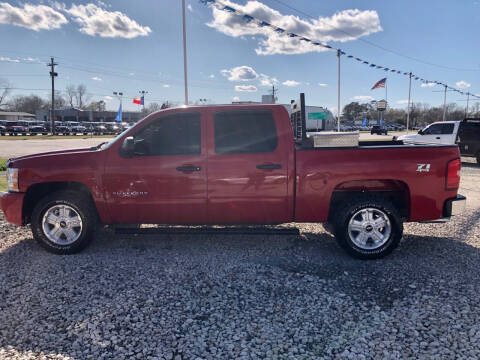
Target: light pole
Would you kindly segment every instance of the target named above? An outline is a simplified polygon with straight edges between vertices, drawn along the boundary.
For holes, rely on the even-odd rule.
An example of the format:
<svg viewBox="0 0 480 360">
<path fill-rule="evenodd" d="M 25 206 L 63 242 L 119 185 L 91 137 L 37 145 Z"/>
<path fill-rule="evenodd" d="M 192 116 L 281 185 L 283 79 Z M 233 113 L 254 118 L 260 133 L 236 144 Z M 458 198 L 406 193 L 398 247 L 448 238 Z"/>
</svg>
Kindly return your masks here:
<svg viewBox="0 0 480 360">
<path fill-rule="evenodd" d="M 122 100 L 123 92 L 118 92 L 114 91 L 113 94 L 114 95 L 118 98 L 116 99 L 119 99 L 120 103 L 121 106 L 122 104 Z"/>
<path fill-rule="evenodd" d="M 183 30 L 183 45 L 184 65 L 184 77 L 185 105 L 189 106 L 188 105 L 188 91 L 187 70 L 187 58 L 186 37 L 186 23 L 185 4 L 185 0 L 182 0 L 182 10 Z"/>
<path fill-rule="evenodd" d="M 142 90 L 138 92 L 142 95 L 141 100 L 142 100 L 143 110 L 145 109 L 145 99 L 144 97 L 146 93 L 147 95 L 148 91 Z"/>
</svg>

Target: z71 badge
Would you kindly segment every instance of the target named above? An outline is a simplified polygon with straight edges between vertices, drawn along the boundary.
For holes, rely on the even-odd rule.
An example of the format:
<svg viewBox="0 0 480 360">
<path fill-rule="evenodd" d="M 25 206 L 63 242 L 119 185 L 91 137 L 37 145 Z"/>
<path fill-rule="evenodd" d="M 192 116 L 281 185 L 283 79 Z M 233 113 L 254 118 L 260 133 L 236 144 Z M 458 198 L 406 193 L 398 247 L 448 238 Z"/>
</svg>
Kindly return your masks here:
<svg viewBox="0 0 480 360">
<path fill-rule="evenodd" d="M 430 170 L 430 166 L 432 165 L 428 164 L 417 164 L 417 168 L 416 171 L 419 172 L 429 172 Z"/>
</svg>

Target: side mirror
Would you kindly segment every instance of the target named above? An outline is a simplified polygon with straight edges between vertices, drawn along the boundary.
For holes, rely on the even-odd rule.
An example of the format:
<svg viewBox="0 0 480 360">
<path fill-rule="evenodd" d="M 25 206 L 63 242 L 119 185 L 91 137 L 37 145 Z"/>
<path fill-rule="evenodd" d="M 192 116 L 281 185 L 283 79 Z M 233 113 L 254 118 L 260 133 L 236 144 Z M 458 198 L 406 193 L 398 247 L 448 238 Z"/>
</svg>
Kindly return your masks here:
<svg viewBox="0 0 480 360">
<path fill-rule="evenodd" d="M 419 135 L 423 135 L 424 134 L 421 128 L 418 132 Z"/>
<path fill-rule="evenodd" d="M 129 157 L 133 155 L 134 154 L 135 142 L 133 136 L 128 136 L 130 137 L 125 138 L 123 143 L 121 147 L 122 154 Z"/>
</svg>

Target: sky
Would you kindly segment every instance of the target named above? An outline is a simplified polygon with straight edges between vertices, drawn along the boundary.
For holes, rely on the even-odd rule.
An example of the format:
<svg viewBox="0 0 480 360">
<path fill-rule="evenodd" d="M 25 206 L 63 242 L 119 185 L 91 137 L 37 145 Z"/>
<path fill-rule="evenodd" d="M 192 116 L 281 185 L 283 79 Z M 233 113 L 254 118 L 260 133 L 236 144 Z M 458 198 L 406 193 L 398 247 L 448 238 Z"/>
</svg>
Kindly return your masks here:
<svg viewBox="0 0 480 360">
<path fill-rule="evenodd" d="M 145 97 L 146 103 L 168 101 L 181 104 L 184 100 L 181 0 L 52 1 L 21 1 L 0 2 L 0 78 L 9 82 L 14 89 L 12 94 L 35 94 L 47 98 L 51 84 L 46 64 L 53 55 L 58 64 L 55 88 L 63 92 L 68 85 L 85 84 L 92 100 L 105 100 L 108 109 L 117 110 L 119 101 L 111 92 L 124 92 L 123 110 L 140 110 L 131 100 L 142 90 L 148 91 Z M 480 0 L 364 1 L 345 0 L 327 1 L 284 0 L 242 1 L 221 0 L 227 4 L 255 17 L 310 39 L 323 42 L 375 64 L 415 74 L 425 79 L 439 81 L 480 96 L 480 48 L 478 44 L 478 30 L 480 23 Z M 307 105 L 325 106 L 335 112 L 337 107 L 337 61 L 336 52 L 282 35 L 232 14 L 205 5 L 197 0 L 187 0 L 186 19 L 189 99 L 192 104 L 204 98 L 213 103 L 229 103 L 233 101 L 259 101 L 275 84 L 279 103 L 290 103 L 301 91 L 305 93 Z M 352 101 L 366 102 L 385 98 L 385 89 L 370 90 L 374 83 L 387 75 L 387 99 L 391 107 L 406 108 L 408 96 L 408 76 L 388 73 L 341 56 L 341 107 Z M 434 106 L 443 104 L 443 87 L 412 81 L 412 102 L 422 102 Z M 447 100 L 465 107 L 466 97 L 454 92 L 447 92 Z"/>
</svg>

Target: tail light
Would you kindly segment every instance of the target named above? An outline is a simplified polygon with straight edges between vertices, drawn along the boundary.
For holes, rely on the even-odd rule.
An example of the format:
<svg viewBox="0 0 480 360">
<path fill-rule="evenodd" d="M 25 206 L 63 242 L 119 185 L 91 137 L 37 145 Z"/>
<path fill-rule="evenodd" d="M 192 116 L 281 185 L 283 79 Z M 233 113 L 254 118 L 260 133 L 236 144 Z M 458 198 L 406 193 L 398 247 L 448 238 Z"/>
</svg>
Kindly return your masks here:
<svg viewBox="0 0 480 360">
<path fill-rule="evenodd" d="M 446 190 L 454 190 L 458 189 L 460 182 L 460 181 L 461 159 L 454 159 L 449 162 L 447 166 L 446 188 Z"/>
</svg>

